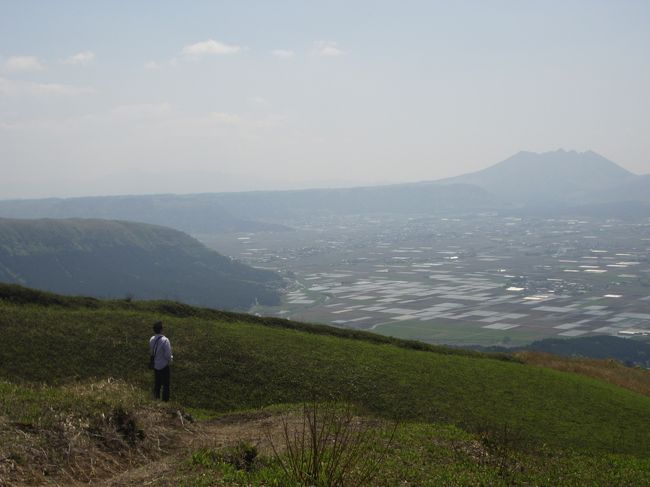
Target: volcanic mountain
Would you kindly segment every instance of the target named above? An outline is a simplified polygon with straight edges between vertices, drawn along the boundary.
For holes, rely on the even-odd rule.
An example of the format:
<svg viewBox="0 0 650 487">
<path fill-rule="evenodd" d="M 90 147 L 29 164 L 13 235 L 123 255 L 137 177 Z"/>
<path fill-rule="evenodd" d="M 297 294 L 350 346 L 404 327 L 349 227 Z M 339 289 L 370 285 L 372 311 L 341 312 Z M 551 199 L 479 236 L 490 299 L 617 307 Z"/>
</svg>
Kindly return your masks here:
<svg viewBox="0 0 650 487">
<path fill-rule="evenodd" d="M 598 195 L 610 192 L 615 188 L 636 183 L 643 178 L 628 171 L 593 151 L 581 152 L 560 150 L 544 153 L 520 152 L 505 160 L 480 171 L 438 181 L 438 183 L 446 185 L 463 183 L 477 186 L 497 196 L 504 202 L 520 205 L 559 204 L 577 204 L 602 202 Z"/>
</svg>

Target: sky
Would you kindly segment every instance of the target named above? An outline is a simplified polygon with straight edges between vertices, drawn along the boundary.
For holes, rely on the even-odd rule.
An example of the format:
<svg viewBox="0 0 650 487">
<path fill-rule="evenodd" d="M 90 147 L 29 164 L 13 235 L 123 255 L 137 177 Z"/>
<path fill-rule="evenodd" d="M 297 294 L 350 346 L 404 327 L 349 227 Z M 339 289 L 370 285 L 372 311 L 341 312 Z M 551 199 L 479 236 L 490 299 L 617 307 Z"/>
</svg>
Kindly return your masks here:
<svg viewBox="0 0 650 487">
<path fill-rule="evenodd" d="M 124 194 L 181 193 L 350 186 L 439 179 L 485 168 L 521 151 L 594 150 L 634 173 L 650 173 L 650 2 L 645 0 L 481 1 L 262 1 L 122 2 L 0 0 L 0 199 Z"/>
</svg>

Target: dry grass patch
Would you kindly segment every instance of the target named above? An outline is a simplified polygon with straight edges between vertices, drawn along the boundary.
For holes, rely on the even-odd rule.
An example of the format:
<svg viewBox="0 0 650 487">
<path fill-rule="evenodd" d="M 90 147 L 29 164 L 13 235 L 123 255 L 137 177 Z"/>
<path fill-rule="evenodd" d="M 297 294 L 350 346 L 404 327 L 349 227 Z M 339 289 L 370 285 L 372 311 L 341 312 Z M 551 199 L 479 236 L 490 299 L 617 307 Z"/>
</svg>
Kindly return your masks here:
<svg viewBox="0 0 650 487">
<path fill-rule="evenodd" d="M 0 418 L 0 486 L 90 484 L 99 479 L 109 477 L 159 457 L 171 448 L 184 429 L 184 421 L 176 410 L 164 408 L 153 403 L 142 402 L 133 389 L 122 382 L 109 380 L 55 389 L 44 387 L 13 386 L 10 391 L 5 385 L 5 394 L 0 401 L 4 413 Z"/>
<path fill-rule="evenodd" d="M 527 364 L 546 367 L 562 371 L 575 373 L 602 380 L 650 397 L 650 371 L 645 369 L 628 367 L 614 360 L 604 360 L 584 358 L 568 358 L 540 352 L 520 352 L 515 354 L 517 358 Z"/>
</svg>

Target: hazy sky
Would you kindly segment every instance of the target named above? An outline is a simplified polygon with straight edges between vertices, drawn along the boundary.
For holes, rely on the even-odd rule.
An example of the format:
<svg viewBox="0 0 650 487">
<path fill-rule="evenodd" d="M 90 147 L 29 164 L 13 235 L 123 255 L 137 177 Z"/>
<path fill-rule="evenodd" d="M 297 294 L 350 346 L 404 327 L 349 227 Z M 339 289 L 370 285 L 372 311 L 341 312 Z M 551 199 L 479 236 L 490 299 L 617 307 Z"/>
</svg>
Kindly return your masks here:
<svg viewBox="0 0 650 487">
<path fill-rule="evenodd" d="M 636 173 L 650 173 L 650 1 L 550 1 L 263 1 L 121 2 L 0 0 L 0 199 L 21 197 L 292 188 L 428 180 L 479 170 L 521 150 L 592 149 Z"/>
</svg>

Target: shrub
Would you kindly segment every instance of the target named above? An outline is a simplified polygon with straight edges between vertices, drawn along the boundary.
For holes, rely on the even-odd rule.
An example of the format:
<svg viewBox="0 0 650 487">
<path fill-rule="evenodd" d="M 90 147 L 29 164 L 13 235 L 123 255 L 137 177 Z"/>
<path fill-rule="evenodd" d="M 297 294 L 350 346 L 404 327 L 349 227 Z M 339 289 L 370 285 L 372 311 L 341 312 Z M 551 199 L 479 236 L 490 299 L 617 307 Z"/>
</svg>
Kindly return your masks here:
<svg viewBox="0 0 650 487">
<path fill-rule="evenodd" d="M 386 457 L 397 427 L 396 422 L 387 438 L 384 434 L 387 428 L 384 423 L 370 427 L 353 414 L 353 407 L 349 404 L 321 404 L 314 402 L 303 406 L 301 422 L 297 428 L 293 428 L 286 414 L 282 419 L 284 445 L 277 445 L 271 435 L 267 434 L 275 458 L 284 473 L 288 485 L 308 485 L 316 487 L 359 487 L 371 484 L 377 474 L 382 460 Z"/>
</svg>

